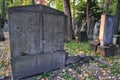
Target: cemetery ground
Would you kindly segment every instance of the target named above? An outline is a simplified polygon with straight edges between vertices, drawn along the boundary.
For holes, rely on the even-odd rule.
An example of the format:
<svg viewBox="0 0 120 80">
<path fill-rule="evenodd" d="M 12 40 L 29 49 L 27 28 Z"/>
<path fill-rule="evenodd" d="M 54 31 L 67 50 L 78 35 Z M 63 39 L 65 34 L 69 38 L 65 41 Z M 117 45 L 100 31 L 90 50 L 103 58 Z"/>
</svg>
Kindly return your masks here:
<svg viewBox="0 0 120 80">
<path fill-rule="evenodd" d="M 92 58 L 90 61 L 81 61 L 77 63 L 70 66 L 68 66 L 64 68 L 50 72 L 43 73 L 39 75 L 35 76 L 32 77 L 27 80 L 120 80 L 120 52 L 114 56 L 108 57 L 103 57 L 98 54 L 95 52 L 91 50 L 90 51 L 89 44 L 89 40 L 88 42 L 84 42 L 78 43 L 77 41 L 73 41 L 71 42 L 65 43 L 65 50 L 69 53 L 70 57 L 72 55 L 79 55 L 83 53 L 85 53 Z M 10 68 L 10 56 L 9 38 L 7 38 L 6 41 L 0 42 L 0 78 L 3 78 L 5 76 L 10 76 L 11 71 Z"/>
</svg>

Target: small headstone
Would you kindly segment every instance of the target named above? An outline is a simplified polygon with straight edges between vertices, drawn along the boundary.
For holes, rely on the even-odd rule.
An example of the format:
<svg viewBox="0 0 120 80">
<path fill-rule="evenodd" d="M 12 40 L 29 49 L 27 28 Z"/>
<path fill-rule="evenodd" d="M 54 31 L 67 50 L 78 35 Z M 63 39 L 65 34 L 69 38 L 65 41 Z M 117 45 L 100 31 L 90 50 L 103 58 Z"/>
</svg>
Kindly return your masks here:
<svg viewBox="0 0 120 80">
<path fill-rule="evenodd" d="M 87 41 L 87 32 L 85 31 L 78 31 L 78 40 L 79 42 L 86 41 Z"/>
<path fill-rule="evenodd" d="M 78 42 L 87 41 L 87 26 L 85 21 L 83 19 L 82 23 L 82 26 L 80 30 L 80 31 L 77 32 L 78 38 Z"/>
<path fill-rule="evenodd" d="M 80 31 L 77 32 L 78 38 L 78 42 L 87 41 L 87 26 L 85 21 L 83 19 L 82 23 L 82 26 L 80 30 Z"/>
<path fill-rule="evenodd" d="M 90 41 L 90 48 L 95 51 L 97 51 L 97 47 L 101 44 L 100 43 L 99 41 L 92 40 L 94 41 Z"/>
<path fill-rule="evenodd" d="M 120 44 L 120 35 L 114 35 L 113 40 L 113 44 L 116 44 L 114 45 L 119 44 Z"/>
<path fill-rule="evenodd" d="M 94 31 L 93 38 L 94 40 L 99 39 L 99 35 L 100 27 L 100 23 L 98 22 L 96 22 L 94 27 Z"/>
</svg>

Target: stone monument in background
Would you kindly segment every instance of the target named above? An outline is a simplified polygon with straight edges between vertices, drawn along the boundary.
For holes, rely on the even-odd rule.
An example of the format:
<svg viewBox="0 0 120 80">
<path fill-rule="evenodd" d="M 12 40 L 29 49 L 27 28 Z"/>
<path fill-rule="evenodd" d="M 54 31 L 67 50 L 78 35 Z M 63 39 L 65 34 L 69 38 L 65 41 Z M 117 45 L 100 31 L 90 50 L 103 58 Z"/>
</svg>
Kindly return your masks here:
<svg viewBox="0 0 120 80">
<path fill-rule="evenodd" d="M 77 32 L 78 38 L 78 42 L 87 41 L 88 37 L 87 39 L 87 25 L 85 21 L 83 19 L 82 24 L 80 31 Z"/>
<path fill-rule="evenodd" d="M 93 36 L 93 40 L 98 40 L 99 38 L 100 25 L 100 23 L 98 22 L 96 22 L 94 28 Z"/>
<path fill-rule="evenodd" d="M 113 16 L 108 16 L 110 15 L 103 14 L 102 16 L 101 14 L 101 18 L 100 31 L 99 39 L 100 41 L 100 46 L 98 46 L 97 51 L 98 52 L 102 54 L 104 56 L 110 56 L 115 54 L 115 45 L 114 47 L 113 42 L 114 28 L 114 21 L 115 21 Z"/>
<path fill-rule="evenodd" d="M 99 34 L 100 26 L 99 22 L 96 22 L 94 28 L 93 36 L 93 40 L 91 41 L 90 42 L 90 49 L 95 50 L 93 51 L 97 51 L 97 47 L 100 45 L 99 38 Z"/>
</svg>

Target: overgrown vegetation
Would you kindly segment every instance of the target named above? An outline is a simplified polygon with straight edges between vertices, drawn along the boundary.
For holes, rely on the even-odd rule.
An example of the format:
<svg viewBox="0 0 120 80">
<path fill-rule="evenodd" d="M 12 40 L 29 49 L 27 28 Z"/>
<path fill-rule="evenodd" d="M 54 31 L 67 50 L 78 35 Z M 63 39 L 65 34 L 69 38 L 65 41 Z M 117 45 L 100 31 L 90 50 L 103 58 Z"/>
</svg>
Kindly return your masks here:
<svg viewBox="0 0 120 80">
<path fill-rule="evenodd" d="M 95 60 L 91 61 L 88 61 L 88 63 L 84 63 L 84 65 L 80 66 L 79 66 L 75 64 L 74 63 L 72 67 L 67 67 L 59 71 L 55 71 L 60 73 L 57 73 L 57 78 L 59 78 L 61 80 L 75 80 L 79 79 L 84 80 L 97 80 L 102 79 L 102 78 L 98 76 L 100 76 L 100 74 L 97 75 L 97 73 L 101 72 L 101 74 L 106 74 L 101 76 L 103 77 L 103 80 L 106 77 L 111 77 L 116 76 L 118 80 L 120 79 L 120 53 L 116 54 L 116 56 L 108 57 L 109 58 L 103 57 L 99 54 L 91 50 L 89 46 L 89 41 L 87 42 L 83 42 L 71 41 L 73 42 L 69 42 L 65 43 L 65 49 L 67 53 L 68 51 L 69 56 L 75 55 L 79 55 L 83 53 L 87 54 L 87 55 L 91 56 L 96 59 L 99 60 L 99 59 L 105 62 L 106 63 L 99 63 L 99 62 Z M 10 75 L 11 70 L 10 69 L 10 57 L 9 52 L 10 54 L 9 45 L 9 39 L 5 40 L 7 41 L 1 42 L 0 43 L 0 76 L 5 75 L 5 76 Z M 73 14 L 73 18 L 74 16 L 75 20 L 77 19 L 81 20 L 85 20 L 86 18 L 86 0 L 76 0 L 75 2 L 71 0 L 70 1 L 71 7 L 71 11 Z M 93 0 L 93 3 L 91 4 L 90 11 L 90 16 L 95 16 L 96 20 L 100 19 L 100 15 L 102 12 L 102 11 L 98 2 L 96 1 L 98 0 Z M 10 0 L 6 0 L 6 6 L 5 11 L 6 16 L 5 19 L 7 19 L 7 11 L 8 7 L 17 6 L 27 5 L 32 4 L 31 0 L 14 0 L 14 3 L 11 3 Z M 56 76 L 54 71 L 52 72 L 46 72 L 34 77 L 33 76 L 33 80 L 39 79 L 37 80 L 43 79 L 48 80 L 53 80 L 53 77 Z M 48 5 L 57 9 L 61 11 L 63 11 L 62 2 L 61 0 L 48 0 Z M 116 6 L 116 0 L 113 0 L 110 5 L 109 8 L 109 13 L 113 15 L 115 14 Z M 0 6 L 0 22 L 1 20 L 1 11 L 2 13 L 1 4 Z M 96 68 L 97 66 L 96 75 L 92 73 L 96 70 L 93 69 L 94 67 Z M 91 71 L 89 71 L 89 67 L 91 70 Z M 2 3 L 1 0 L 0 1 L 0 3 Z M 93 68 L 91 69 L 91 65 Z M 105 2 L 106 4 L 105 0 L 103 0 Z M 120 35 L 120 30 L 119 33 Z M 104 13 L 104 10 L 103 11 Z"/>
<path fill-rule="evenodd" d="M 110 75 L 107 77 L 112 76 L 110 77 L 117 76 L 119 79 L 120 77 L 120 53 L 115 56 L 110 57 L 106 58 L 108 57 L 102 57 L 98 54 L 93 51 L 90 50 L 89 45 L 89 41 L 87 42 L 83 42 L 79 43 L 75 41 L 73 41 L 71 42 L 65 43 L 65 49 L 69 54 L 70 55 L 78 55 L 82 53 L 87 53 L 85 54 L 90 55 L 96 59 L 100 59 L 107 63 L 108 64 L 100 63 L 97 61 L 89 61 L 89 65 L 88 63 L 84 63 L 84 65 L 83 66 L 79 66 L 75 64 L 74 63 L 72 67 L 67 67 L 63 69 L 56 71 L 48 72 L 41 74 L 37 76 L 32 77 L 33 79 L 34 80 L 38 79 L 39 80 L 43 79 L 47 80 L 50 79 L 48 80 L 53 80 L 53 79 L 55 76 L 55 72 L 57 72 L 57 77 L 55 78 L 58 78 L 62 80 L 74 80 L 79 79 L 84 80 L 88 79 L 89 80 L 99 80 L 99 76 L 101 75 L 96 75 L 96 76 L 92 73 L 91 74 L 87 72 L 89 69 L 90 68 L 90 71 L 93 72 L 96 71 L 91 69 L 90 66 L 93 66 L 93 69 L 95 65 L 98 69 L 98 72 L 102 72 L 100 73 L 103 74 Z M 7 39 L 5 42 L 1 42 L 0 45 L 0 57 L 1 55 L 0 60 L 0 75 L 10 75 L 11 70 L 10 69 L 10 65 L 9 48 L 9 42 Z M 104 78 L 107 76 L 101 76 Z"/>
</svg>

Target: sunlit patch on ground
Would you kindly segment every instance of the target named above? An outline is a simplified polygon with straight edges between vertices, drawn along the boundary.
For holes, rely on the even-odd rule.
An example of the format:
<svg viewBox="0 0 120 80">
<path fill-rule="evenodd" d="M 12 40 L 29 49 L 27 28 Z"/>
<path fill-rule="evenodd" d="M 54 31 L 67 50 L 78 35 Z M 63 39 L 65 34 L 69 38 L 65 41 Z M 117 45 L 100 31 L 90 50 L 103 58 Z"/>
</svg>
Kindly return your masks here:
<svg viewBox="0 0 120 80">
<path fill-rule="evenodd" d="M 9 43 L 9 39 L 4 40 L 6 41 L 0 42 L 0 75 L 3 75 L 8 76 L 10 73 L 10 50 Z"/>
</svg>

